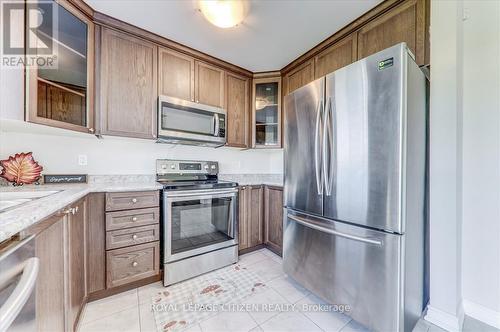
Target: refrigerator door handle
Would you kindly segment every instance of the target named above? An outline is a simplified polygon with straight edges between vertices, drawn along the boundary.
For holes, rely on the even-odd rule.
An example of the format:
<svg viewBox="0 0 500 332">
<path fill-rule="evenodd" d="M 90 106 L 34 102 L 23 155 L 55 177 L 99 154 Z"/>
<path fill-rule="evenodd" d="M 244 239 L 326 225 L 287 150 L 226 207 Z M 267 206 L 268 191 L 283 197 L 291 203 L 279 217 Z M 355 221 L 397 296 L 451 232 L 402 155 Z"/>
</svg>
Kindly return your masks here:
<svg viewBox="0 0 500 332">
<path fill-rule="evenodd" d="M 317 112 L 315 128 L 314 153 L 315 169 L 316 182 L 317 186 L 318 195 L 322 195 L 323 191 L 323 174 L 321 165 L 323 160 L 324 156 L 321 151 L 319 146 L 320 142 L 319 136 L 320 134 L 321 122 L 324 121 L 324 116 L 322 115 L 323 105 L 323 99 L 320 99 L 317 108 Z"/>
<path fill-rule="evenodd" d="M 333 148 L 334 144 L 333 139 L 333 125 L 331 120 L 333 117 L 332 112 L 333 114 L 332 108 L 331 97 L 328 97 L 325 113 L 324 119 L 323 132 L 323 168 L 326 196 L 330 196 L 332 191 L 333 181 L 333 165 L 334 165 L 332 161 L 333 157 Z M 331 146 L 332 146 L 329 150 L 328 147 L 329 139 L 328 141 L 329 133 L 332 138 Z"/>
<path fill-rule="evenodd" d="M 354 235 L 341 232 L 318 225 L 304 218 L 291 214 L 287 214 L 287 217 L 292 220 L 306 227 L 326 233 L 331 235 L 338 236 L 348 239 L 374 245 L 381 246 L 383 245 L 383 242 L 380 240 L 369 238 L 361 237 Z"/>
</svg>

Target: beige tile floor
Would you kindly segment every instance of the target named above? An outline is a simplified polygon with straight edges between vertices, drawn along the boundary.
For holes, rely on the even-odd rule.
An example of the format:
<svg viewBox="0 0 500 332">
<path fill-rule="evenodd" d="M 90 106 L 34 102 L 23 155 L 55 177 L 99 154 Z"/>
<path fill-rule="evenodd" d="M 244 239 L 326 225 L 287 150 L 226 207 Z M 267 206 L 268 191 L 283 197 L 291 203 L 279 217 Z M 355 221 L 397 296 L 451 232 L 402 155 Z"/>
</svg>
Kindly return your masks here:
<svg viewBox="0 0 500 332">
<path fill-rule="evenodd" d="M 288 331 L 363 332 L 367 331 L 364 327 L 342 314 L 333 312 L 222 312 L 190 327 L 186 332 L 235 331 Z M 86 304 L 79 326 L 79 332 L 101 331 L 112 332 L 157 332 L 153 315 L 150 308 L 152 296 L 159 290 L 163 290 L 163 285 L 159 282 Z M 240 264 L 257 273 L 266 283 L 269 289 L 246 299 L 244 303 L 259 304 L 319 304 L 324 302 L 285 276 L 281 268 L 281 258 L 267 249 L 263 249 L 240 257 Z M 500 332 L 473 319 L 467 318 L 464 325 L 464 332 Z M 443 332 L 443 330 L 421 319 L 415 328 L 413 332 Z"/>
</svg>

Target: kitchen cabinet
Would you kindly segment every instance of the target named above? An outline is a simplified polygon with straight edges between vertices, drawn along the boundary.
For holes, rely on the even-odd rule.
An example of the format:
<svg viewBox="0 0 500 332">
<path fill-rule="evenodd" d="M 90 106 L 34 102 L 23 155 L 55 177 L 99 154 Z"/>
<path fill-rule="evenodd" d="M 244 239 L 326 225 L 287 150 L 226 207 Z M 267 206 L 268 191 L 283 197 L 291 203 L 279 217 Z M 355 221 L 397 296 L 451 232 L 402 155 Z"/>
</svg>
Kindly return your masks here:
<svg viewBox="0 0 500 332">
<path fill-rule="evenodd" d="M 65 253 L 66 249 L 65 234 L 65 228 L 67 216 L 64 215 L 50 218 L 45 222 L 51 225 L 38 234 L 35 239 L 35 252 L 40 261 L 38 278 L 36 286 L 36 305 L 37 331 L 65 331 Z"/>
<path fill-rule="evenodd" d="M 42 67 L 38 68 L 26 67 L 26 120 L 30 122 L 82 132 L 91 133 L 95 132 L 94 117 L 94 25 L 89 18 L 67 1 L 63 0 L 54 3 L 57 8 L 59 19 L 52 37 L 54 46 L 53 51 L 56 60 L 55 67 Z M 42 25 L 38 28 L 31 28 L 35 34 L 41 33 L 46 35 L 46 26 Z M 39 6 L 45 6 L 41 2 Z M 31 54 L 35 51 L 31 50 Z"/>
<path fill-rule="evenodd" d="M 159 47 L 159 95 L 164 95 L 178 98 L 195 102 L 195 89 L 194 85 L 195 81 L 195 59 L 189 56 L 166 48 Z"/>
<path fill-rule="evenodd" d="M 160 47 L 159 50 L 159 94 L 191 101 L 217 107 L 223 108 L 225 104 L 225 71 L 220 68 L 201 61 L 196 60 L 192 57 L 169 49 Z"/>
<path fill-rule="evenodd" d="M 101 70 L 100 83 L 100 100 L 101 134 L 152 139 L 156 138 L 157 100 L 157 57 L 158 53 L 156 45 L 146 40 L 137 38 L 125 33 L 102 27 L 101 34 L 101 51 L 100 66 Z"/>
<path fill-rule="evenodd" d="M 270 249 L 281 256 L 283 245 L 283 187 L 269 186 L 266 185 L 264 189 L 264 244 Z"/>
<path fill-rule="evenodd" d="M 72 212 L 69 216 L 67 223 L 68 245 L 68 287 L 67 330 L 76 330 L 76 326 L 80 313 L 86 301 L 86 263 L 85 259 L 86 241 L 85 231 L 87 227 L 87 199 L 85 198 L 73 205 Z"/>
<path fill-rule="evenodd" d="M 287 90 L 285 91 L 285 95 L 290 93 L 299 88 L 313 81 L 315 76 L 314 63 L 313 59 L 310 59 L 304 63 L 293 69 L 285 75 L 286 85 Z"/>
<path fill-rule="evenodd" d="M 227 114 L 226 133 L 227 141 L 226 145 L 236 147 L 246 148 L 249 147 L 249 117 L 250 97 L 249 99 L 250 80 L 246 77 L 230 73 L 227 73 L 226 78 L 226 104 Z"/>
<path fill-rule="evenodd" d="M 224 108 L 224 92 L 225 72 L 219 68 L 200 61 L 195 61 L 195 80 L 196 102 L 199 103 L 217 107 Z"/>
<path fill-rule="evenodd" d="M 427 36 L 428 16 L 426 13 L 428 4 L 428 0 L 409 0 L 403 2 L 389 11 L 368 23 L 359 30 L 358 37 L 358 59 L 360 59 L 401 42 L 405 42 L 416 57 L 416 61 L 418 65 L 428 64 L 428 55 L 426 52 L 428 40 Z"/>
<path fill-rule="evenodd" d="M 249 185 L 240 187 L 239 196 L 240 219 L 239 222 L 239 250 L 242 250 L 250 248 L 263 244 L 263 186 L 259 185 Z"/>
<path fill-rule="evenodd" d="M 317 79 L 336 70 L 341 68 L 354 62 L 357 60 L 357 33 L 356 31 L 338 42 L 330 46 L 316 56 L 314 60 L 315 62 L 314 68 L 315 72 L 314 77 Z"/>
<path fill-rule="evenodd" d="M 105 235 L 105 193 L 93 193 L 88 196 L 88 217 L 86 234 L 87 270 L 87 292 L 90 294 L 104 290 L 106 286 L 106 282 L 105 278 L 106 274 L 105 268 Z"/>
<path fill-rule="evenodd" d="M 256 78 L 253 81 L 252 106 L 252 146 L 255 148 L 281 148 L 281 123 L 282 119 L 281 108 L 281 76 L 274 77 Z"/>
<path fill-rule="evenodd" d="M 120 192 L 106 193 L 105 205 L 106 263 L 106 290 L 120 286 L 129 285 L 137 281 L 141 281 L 150 277 L 156 278 L 160 276 L 159 229 L 159 191 L 148 191 L 140 192 Z"/>
<path fill-rule="evenodd" d="M 59 213 L 36 224 L 26 231 L 26 235 L 35 234 L 35 254 L 40 260 L 40 271 L 38 276 L 36 293 L 37 323 L 39 331 L 75 331 L 79 317 L 87 298 L 86 286 L 85 233 L 87 222 L 87 199 L 85 198 L 65 208 Z"/>
</svg>

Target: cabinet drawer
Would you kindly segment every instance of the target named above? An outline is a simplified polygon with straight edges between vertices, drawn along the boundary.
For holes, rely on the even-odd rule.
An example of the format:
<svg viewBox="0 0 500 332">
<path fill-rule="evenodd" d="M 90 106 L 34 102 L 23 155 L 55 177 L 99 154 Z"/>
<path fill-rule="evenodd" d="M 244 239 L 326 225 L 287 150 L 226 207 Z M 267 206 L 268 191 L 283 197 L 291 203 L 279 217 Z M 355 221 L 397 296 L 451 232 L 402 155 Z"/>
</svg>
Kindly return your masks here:
<svg viewBox="0 0 500 332">
<path fill-rule="evenodd" d="M 141 192 L 126 192 L 106 193 L 106 211 L 111 211 L 131 209 L 153 207 L 159 206 L 159 191 L 143 191 Z"/>
<path fill-rule="evenodd" d="M 150 225 L 146 226 L 129 228 L 125 229 L 110 231 L 106 233 L 106 250 L 115 249 L 123 247 L 145 243 L 159 240 L 159 225 L 157 224 L 155 225 Z"/>
<path fill-rule="evenodd" d="M 127 228 L 155 224 L 159 224 L 159 208 L 149 208 L 147 209 L 142 209 L 122 211 L 110 212 L 106 212 L 106 229 L 107 231 Z"/>
<path fill-rule="evenodd" d="M 126 284 L 152 276 L 159 274 L 159 241 L 150 243 L 137 245 L 135 246 L 107 251 L 107 287 L 110 288 Z"/>
</svg>

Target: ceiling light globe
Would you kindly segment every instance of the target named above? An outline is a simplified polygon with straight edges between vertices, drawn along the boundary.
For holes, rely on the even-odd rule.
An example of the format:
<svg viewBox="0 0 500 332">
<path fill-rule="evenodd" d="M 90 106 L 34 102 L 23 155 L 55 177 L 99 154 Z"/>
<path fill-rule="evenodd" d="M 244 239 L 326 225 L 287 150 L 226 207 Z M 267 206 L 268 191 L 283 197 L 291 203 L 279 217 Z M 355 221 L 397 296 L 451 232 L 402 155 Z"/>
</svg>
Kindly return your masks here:
<svg viewBox="0 0 500 332">
<path fill-rule="evenodd" d="M 199 7 L 201 12 L 209 22 L 221 28 L 228 28 L 233 27 L 242 22 L 248 12 L 249 4 L 247 0 L 199 0 Z"/>
</svg>

